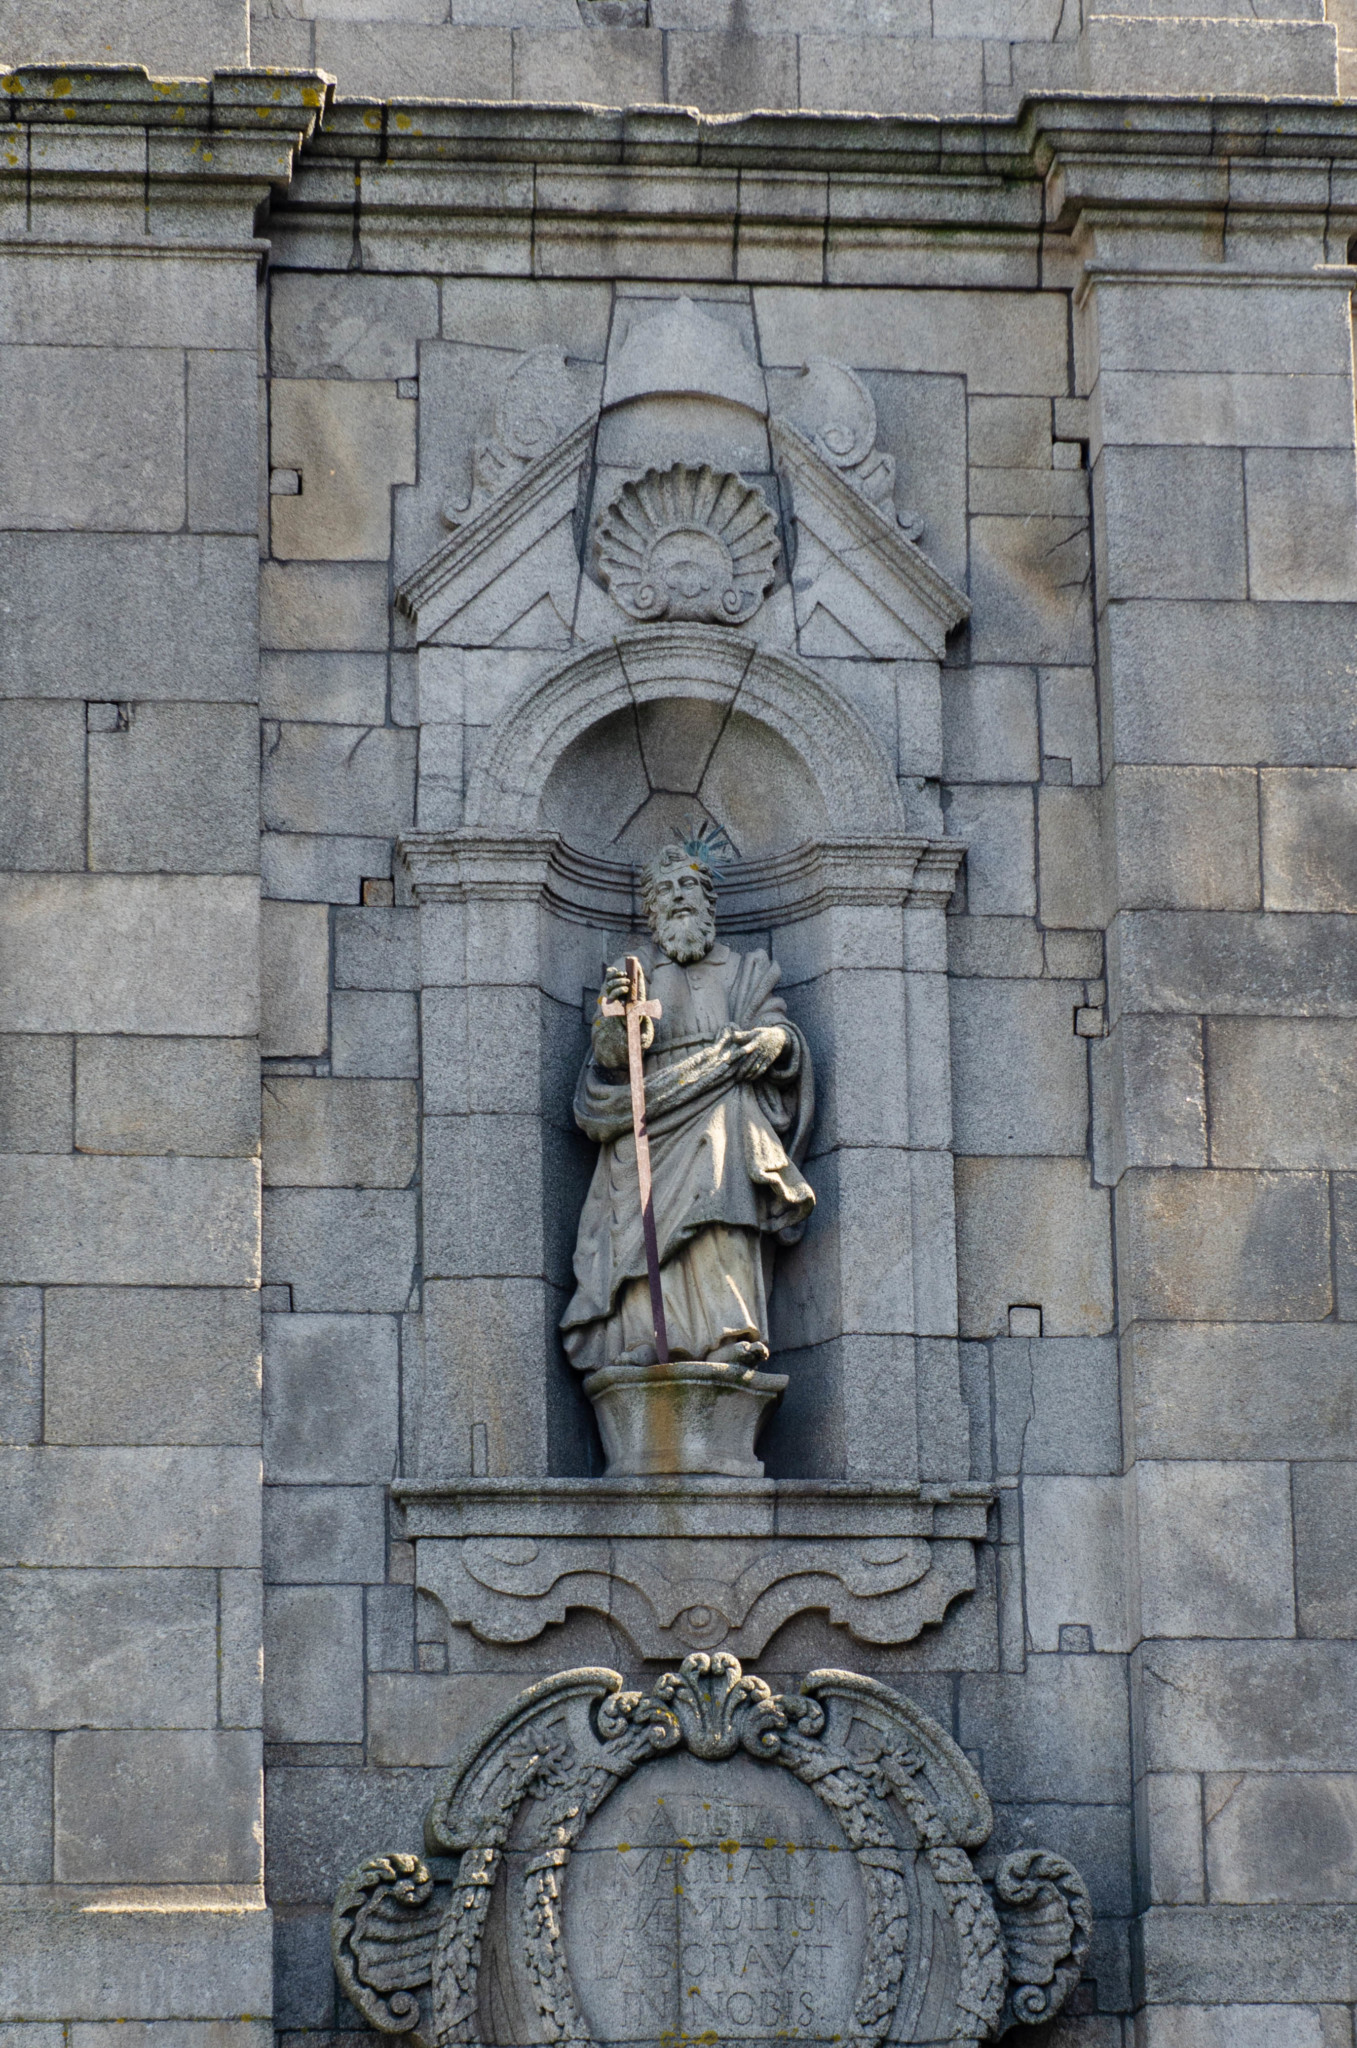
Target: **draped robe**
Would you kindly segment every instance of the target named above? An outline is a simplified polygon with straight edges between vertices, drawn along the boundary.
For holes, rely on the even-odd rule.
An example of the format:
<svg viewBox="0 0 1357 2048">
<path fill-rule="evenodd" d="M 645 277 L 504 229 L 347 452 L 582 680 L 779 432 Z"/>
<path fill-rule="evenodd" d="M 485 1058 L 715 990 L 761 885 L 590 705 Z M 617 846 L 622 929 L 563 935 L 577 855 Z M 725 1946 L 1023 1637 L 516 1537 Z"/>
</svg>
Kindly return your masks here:
<svg viewBox="0 0 1357 2048">
<path fill-rule="evenodd" d="M 810 1052 L 775 990 L 781 972 L 762 950 L 741 955 L 718 943 L 703 959 L 684 968 L 653 945 L 639 949 L 652 996 L 663 1006 L 645 1068 L 656 1225 L 671 1356 L 702 1359 L 739 1340 L 768 1340 L 767 1298 L 773 1246 L 799 1238 L 816 1198 L 798 1169 L 809 1137 L 814 1104 Z M 573 1101 L 576 1124 L 602 1148 L 580 1219 L 574 1263 L 577 1287 L 561 1323 L 566 1352 L 578 1370 L 594 1371 L 653 1336 L 627 1072 L 600 1066 L 590 1051 Z M 753 1082 L 739 1079 L 740 1048 L 730 1040 L 730 1029 L 780 1026 L 787 1042 L 776 1064 Z"/>
</svg>

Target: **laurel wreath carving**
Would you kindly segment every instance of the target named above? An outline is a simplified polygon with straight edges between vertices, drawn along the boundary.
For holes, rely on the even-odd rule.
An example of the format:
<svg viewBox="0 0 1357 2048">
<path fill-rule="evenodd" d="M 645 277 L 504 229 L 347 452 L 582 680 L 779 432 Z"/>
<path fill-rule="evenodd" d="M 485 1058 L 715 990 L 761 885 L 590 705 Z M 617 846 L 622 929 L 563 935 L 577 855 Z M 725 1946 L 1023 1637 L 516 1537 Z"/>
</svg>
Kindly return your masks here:
<svg viewBox="0 0 1357 2048">
<path fill-rule="evenodd" d="M 1057 2012 L 1078 1976 L 1093 1924 L 1087 1891 L 1073 1866 L 1046 1851 L 1024 1850 L 1002 1862 L 994 1885 L 999 1912 L 929 1791 L 921 1757 L 883 1745 L 875 1756 L 854 1756 L 825 1740 L 826 1712 L 815 1694 L 816 1679 L 867 1686 L 840 1673 L 815 1674 L 800 1695 L 776 1695 L 728 1653 L 694 1653 L 647 1692 L 624 1690 L 613 1672 L 562 1674 L 593 1699 L 598 1749 L 580 1756 L 557 1709 L 520 1721 L 509 1740 L 430 1812 L 429 1840 L 461 1851 L 456 1876 L 439 1905 L 428 1865 L 409 1854 L 370 1858 L 343 1882 L 333 1912 L 333 1952 L 342 1987 L 359 2011 L 381 2032 L 408 2034 L 414 2048 L 477 2048 L 479 2020 L 477 1985 L 487 1915 L 508 1840 L 525 1800 L 535 1808 L 515 1847 L 526 1851 L 526 1867 L 515 1909 L 534 1998 L 547 2038 L 569 2048 L 594 2048 L 571 1981 L 563 1930 L 564 1885 L 573 1853 L 593 1815 L 616 1787 L 650 1759 L 680 1749 L 713 1762 L 744 1752 L 787 1770 L 813 1791 L 837 1822 L 857 1862 L 867 1905 L 867 1933 L 850 2038 L 860 2048 L 879 2048 L 890 2028 L 902 1991 L 910 1907 L 910 1851 L 901 1848 L 887 1801 L 903 1810 L 952 1918 L 960 1978 L 951 2038 L 983 2041 L 1011 2023 L 1036 2024 Z"/>
</svg>

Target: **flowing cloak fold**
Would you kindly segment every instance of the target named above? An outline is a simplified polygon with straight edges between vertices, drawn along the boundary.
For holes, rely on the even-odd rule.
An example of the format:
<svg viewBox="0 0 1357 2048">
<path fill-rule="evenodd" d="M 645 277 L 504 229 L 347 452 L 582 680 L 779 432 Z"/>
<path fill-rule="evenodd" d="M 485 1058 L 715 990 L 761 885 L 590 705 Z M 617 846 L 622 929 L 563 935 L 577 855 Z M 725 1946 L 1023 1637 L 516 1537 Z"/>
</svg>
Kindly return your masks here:
<svg viewBox="0 0 1357 2048">
<path fill-rule="evenodd" d="M 646 1092 L 657 1236 L 663 1266 L 705 1228 L 716 1223 L 763 1233 L 781 1243 L 796 1242 L 814 1205 L 814 1193 L 797 1168 L 808 1141 L 815 1105 L 809 1048 L 774 991 L 781 972 L 763 951 L 737 955 L 720 946 L 707 959 L 735 971 L 722 973 L 730 1022 L 708 1041 L 666 1049 L 664 1022 L 646 1064 Z M 577 1288 L 560 1325 L 566 1334 L 613 1314 L 623 1287 L 646 1276 L 628 1079 L 599 1067 L 590 1057 L 582 1070 L 574 1100 L 575 1123 L 602 1147 L 580 1220 L 574 1263 Z M 730 1031 L 777 1025 L 788 1034 L 788 1047 L 777 1063 L 754 1083 L 737 1079 L 740 1053 Z"/>
</svg>

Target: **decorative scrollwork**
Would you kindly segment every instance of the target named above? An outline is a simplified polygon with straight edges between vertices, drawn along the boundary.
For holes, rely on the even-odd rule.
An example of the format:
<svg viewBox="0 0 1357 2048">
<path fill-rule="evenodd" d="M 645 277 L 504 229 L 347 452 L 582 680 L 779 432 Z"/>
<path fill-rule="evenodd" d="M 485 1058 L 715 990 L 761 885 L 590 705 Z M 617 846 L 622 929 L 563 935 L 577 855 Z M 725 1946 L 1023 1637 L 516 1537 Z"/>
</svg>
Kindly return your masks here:
<svg viewBox="0 0 1357 2048">
<path fill-rule="evenodd" d="M 337 1898 L 332 1921 L 332 1952 L 337 1974 L 348 1998 L 373 2025 L 383 2032 L 412 2033 L 420 2023 L 420 2002 L 415 1993 L 430 1983 L 441 1910 L 433 1901 L 434 1884 L 426 1865 L 414 1854 L 394 1853 L 370 1858 L 344 1880 Z"/>
<path fill-rule="evenodd" d="M 1002 2023 L 1039 2024 L 1057 2014 L 1080 1975 L 1091 1938 L 1093 1915 L 1087 1887 L 1077 1870 L 1066 1859 L 1042 1849 L 1026 1849 L 1007 1856 L 999 1866 L 993 1881 L 1010 1983 Z"/>
</svg>

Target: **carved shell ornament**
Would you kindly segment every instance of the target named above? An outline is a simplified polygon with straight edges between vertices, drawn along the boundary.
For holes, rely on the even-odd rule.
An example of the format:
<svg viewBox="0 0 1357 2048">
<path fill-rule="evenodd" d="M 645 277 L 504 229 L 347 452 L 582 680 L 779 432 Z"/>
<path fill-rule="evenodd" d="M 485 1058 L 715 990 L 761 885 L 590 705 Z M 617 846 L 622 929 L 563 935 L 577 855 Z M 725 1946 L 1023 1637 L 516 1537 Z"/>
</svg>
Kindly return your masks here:
<svg viewBox="0 0 1357 2048">
<path fill-rule="evenodd" d="M 754 615 L 772 586 L 779 552 L 777 524 L 761 492 L 733 474 L 676 464 L 665 472 L 650 470 L 638 481 L 625 483 L 599 518 L 595 532 L 600 578 L 623 610 L 637 620 L 652 622 L 666 619 L 742 624 Z"/>
</svg>

